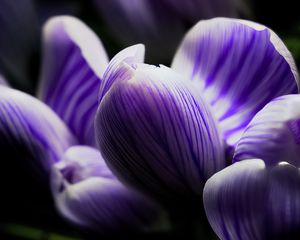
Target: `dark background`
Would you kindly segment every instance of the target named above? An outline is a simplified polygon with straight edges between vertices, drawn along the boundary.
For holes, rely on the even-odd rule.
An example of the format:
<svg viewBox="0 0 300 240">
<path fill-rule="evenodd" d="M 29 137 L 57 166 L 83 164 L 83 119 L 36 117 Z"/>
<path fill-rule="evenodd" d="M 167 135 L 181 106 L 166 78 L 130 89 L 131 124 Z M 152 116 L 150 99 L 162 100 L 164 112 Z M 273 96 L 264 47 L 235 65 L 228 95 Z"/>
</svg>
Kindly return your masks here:
<svg viewBox="0 0 300 240">
<path fill-rule="evenodd" d="M 35 177 L 35 172 L 30 168 L 20 159 L 7 157 L 3 151 L 0 156 L 1 161 L 0 180 L 0 239 L 14 239 L 21 235 L 26 239 L 69 239 L 96 238 L 90 236 L 65 222 L 58 214 L 55 209 L 50 192 L 45 181 Z M 288 47 L 296 60 L 298 67 L 300 63 L 300 13 L 295 1 L 291 0 L 278 1 L 249 0 L 251 13 L 247 18 L 266 25 L 272 29 L 281 37 Z M 110 57 L 111 57 L 124 47 L 124 43 L 122 43 L 115 38 L 93 5 L 90 1 L 73 1 L 35 1 L 35 6 L 38 16 L 38 23 L 39 27 L 50 15 L 65 14 L 69 14 L 77 16 L 89 25 L 99 35 Z M 36 38 L 35 49 L 31 57 L 29 75 L 29 83 L 19 86 L 13 81 L 13 86 L 34 94 L 36 84 L 38 80 L 38 76 L 40 64 L 40 49 L 41 45 L 40 38 Z M 157 64 L 162 63 L 169 66 L 171 59 L 160 62 L 154 62 L 157 60 L 148 57 L 148 61 Z M 4 74 L 13 78 L 8 72 Z M 189 29 L 191 25 L 187 24 L 186 28 Z M 40 30 L 38 30 L 38 36 L 40 36 Z"/>
</svg>

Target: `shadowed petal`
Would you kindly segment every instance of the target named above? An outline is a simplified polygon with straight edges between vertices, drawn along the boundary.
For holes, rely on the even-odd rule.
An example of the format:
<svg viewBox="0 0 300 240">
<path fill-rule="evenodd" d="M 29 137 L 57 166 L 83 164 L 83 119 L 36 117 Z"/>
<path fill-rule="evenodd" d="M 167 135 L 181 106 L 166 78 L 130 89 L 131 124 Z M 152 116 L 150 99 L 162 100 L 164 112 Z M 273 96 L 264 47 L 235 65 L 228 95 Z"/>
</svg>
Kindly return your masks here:
<svg viewBox="0 0 300 240">
<path fill-rule="evenodd" d="M 142 63 L 144 62 L 145 48 L 146 47 L 142 44 L 137 44 L 124 49 L 117 54 L 115 56 L 109 63 L 109 64 L 104 74 L 103 80 L 100 87 L 99 96 L 99 103 L 110 88 L 114 82 L 120 78 L 125 78 L 126 73 L 119 68 L 121 64 L 127 63 L 125 64 Z"/>
<path fill-rule="evenodd" d="M 66 126 L 54 112 L 40 101 L 22 92 L 6 87 L 0 86 L 0 143 L 2 155 L 8 158 L 13 155 L 21 160 L 27 160 L 30 164 L 38 166 L 38 171 L 44 170 L 48 171 L 50 165 L 58 161 L 66 149 L 76 143 L 75 139 Z"/>
<path fill-rule="evenodd" d="M 115 231 L 140 231 L 149 229 L 159 220 L 161 209 L 153 202 L 134 191 L 126 187 L 116 179 L 106 165 L 98 150 L 89 147 L 81 146 L 77 146 L 69 149 L 65 154 L 62 161 L 53 166 L 52 177 L 51 182 L 52 186 L 52 190 L 58 209 L 64 217 L 74 223 L 100 232 Z"/>
<path fill-rule="evenodd" d="M 68 16 L 61 16 L 55 17 L 49 20 L 44 27 L 43 38 L 43 65 L 41 75 L 41 80 L 38 94 L 40 99 L 46 102 L 66 123 L 78 138 L 80 142 L 91 145 L 95 145 L 94 129 L 93 120 L 98 105 L 97 101 L 98 93 L 102 76 L 108 64 L 107 56 L 102 44 L 94 32 L 78 19 Z"/>
<path fill-rule="evenodd" d="M 253 22 L 234 19 L 220 18 L 199 22 L 185 37 L 172 63 L 172 68 L 183 74 L 193 82 L 206 101 L 210 103 L 218 119 L 225 138 L 229 145 L 235 145 L 242 133 L 244 129 L 254 116 L 263 106 L 274 98 L 283 95 L 297 92 L 298 75 L 294 61 L 290 53 L 276 34 L 271 30 L 262 25 L 257 24 Z"/>
<path fill-rule="evenodd" d="M 204 192 L 204 205 L 208 219 L 212 227 L 221 240 L 226 239 L 236 239 L 251 240 L 256 239 L 260 240 L 277 239 L 297 239 L 295 238 L 286 238 L 294 236 L 299 233 L 300 213 L 300 179 L 299 170 L 293 166 L 288 164 L 282 163 L 270 168 L 266 167 L 262 160 L 254 159 L 242 161 L 234 164 L 219 172 L 209 179 L 205 185 Z"/>
<path fill-rule="evenodd" d="M 234 156 L 234 161 L 238 161 L 251 158 L 261 158 L 268 164 L 273 164 L 281 161 L 285 161 L 300 167 L 300 110 L 300 95 L 286 95 L 288 96 L 279 97 L 268 104 L 255 116 L 246 129 L 237 145 Z"/>
<path fill-rule="evenodd" d="M 144 190 L 158 195 L 187 194 L 201 193 L 204 182 L 214 173 L 225 166 L 223 145 L 215 121 L 211 115 L 210 110 L 200 98 L 195 98 L 181 77 L 169 68 L 163 66 L 159 67 L 143 64 L 136 64 L 131 67 L 127 65 L 129 78 L 114 84 L 102 100 L 97 112 L 95 124 L 98 144 L 104 157 L 108 164 L 123 181 Z"/>
</svg>

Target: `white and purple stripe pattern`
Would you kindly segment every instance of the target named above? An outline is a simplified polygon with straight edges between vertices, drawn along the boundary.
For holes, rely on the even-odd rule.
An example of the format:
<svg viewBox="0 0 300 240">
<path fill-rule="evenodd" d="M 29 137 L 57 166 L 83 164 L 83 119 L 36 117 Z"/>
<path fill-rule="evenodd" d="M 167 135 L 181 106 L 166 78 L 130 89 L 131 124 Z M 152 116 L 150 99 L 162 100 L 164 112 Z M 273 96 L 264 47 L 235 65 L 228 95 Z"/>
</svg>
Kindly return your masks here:
<svg viewBox="0 0 300 240">
<path fill-rule="evenodd" d="M 199 98 L 194 96 L 181 77 L 169 68 L 163 66 L 159 67 L 143 64 L 136 64 L 132 67 L 127 65 L 128 71 L 132 76 L 123 81 L 119 81 L 112 86 L 101 102 L 96 117 L 96 132 L 99 146 L 107 163 L 119 178 L 131 185 L 158 196 L 171 196 L 175 194 L 184 195 L 189 194 L 202 193 L 203 184 L 214 173 L 225 167 L 224 152 L 223 144 L 214 119 L 208 106 Z"/>
<path fill-rule="evenodd" d="M 67 150 L 61 161 L 53 166 L 51 181 L 52 192 L 58 209 L 65 218 L 78 225 L 99 232 L 105 233 L 109 232 L 120 233 L 123 231 L 135 231 L 135 232 L 148 230 L 159 221 L 162 213 L 160 207 L 149 199 L 144 197 L 140 194 L 126 187 L 116 179 L 106 165 L 98 150 L 87 146 L 76 146 Z"/>
<path fill-rule="evenodd" d="M 269 165 L 275 164 L 282 161 L 286 161 L 299 167 L 300 165 L 300 95 L 287 95 L 275 99 L 268 104 L 259 112 L 257 114 L 249 124 L 238 143 L 234 155 L 234 161 L 239 161 L 251 158 L 259 158 L 264 160 Z"/>
<path fill-rule="evenodd" d="M 221 240 L 251 240 L 255 239 L 259 240 L 280 239 L 298 239 L 300 232 L 299 228 L 300 222 L 300 178 L 299 169 L 287 163 L 280 163 L 273 166 L 266 166 L 263 160 L 255 159 L 251 159 L 235 163 L 212 176 L 205 185 L 203 196 L 205 211 L 212 228 Z"/>
<path fill-rule="evenodd" d="M 193 82 L 198 89 L 199 93 L 212 107 L 214 113 L 219 120 L 224 137 L 229 145 L 235 145 L 244 129 L 254 116 L 263 106 L 274 98 L 283 95 L 297 92 L 298 75 L 294 61 L 291 55 L 282 42 L 274 32 L 264 26 L 252 22 L 234 19 L 220 18 L 216 18 L 211 20 L 201 21 L 186 35 L 172 63 L 172 68 L 185 76 Z"/>
<path fill-rule="evenodd" d="M 54 17 L 47 22 L 44 28 L 43 49 L 43 65 L 41 75 L 41 80 L 38 94 L 40 99 L 46 102 L 64 121 L 78 138 L 80 143 L 91 145 L 95 145 L 94 126 L 94 118 L 96 110 L 98 106 L 98 93 L 103 73 L 107 66 L 108 62 L 107 56 L 102 44 L 95 34 L 83 23 L 75 18 L 67 16 L 61 17 Z"/>
<path fill-rule="evenodd" d="M 99 92 L 99 101 L 100 103 L 102 99 L 116 80 L 124 78 L 123 73 L 118 69 L 120 65 L 127 64 L 144 63 L 145 47 L 143 44 L 137 44 L 132 46 L 131 46 L 124 49 L 114 56 L 112 60 L 110 61 L 106 70 L 103 76 L 103 77 Z"/>
<path fill-rule="evenodd" d="M 3 155 L 8 158 L 11 156 L 19 158 L 22 161 L 27 161 L 34 166 L 37 166 L 38 171 L 45 173 L 47 173 L 51 164 L 52 164 L 60 160 L 61 156 L 67 148 L 77 143 L 74 137 L 67 127 L 55 113 L 47 106 L 38 100 L 22 92 L 6 87 L 0 86 L 0 144 Z"/>
</svg>

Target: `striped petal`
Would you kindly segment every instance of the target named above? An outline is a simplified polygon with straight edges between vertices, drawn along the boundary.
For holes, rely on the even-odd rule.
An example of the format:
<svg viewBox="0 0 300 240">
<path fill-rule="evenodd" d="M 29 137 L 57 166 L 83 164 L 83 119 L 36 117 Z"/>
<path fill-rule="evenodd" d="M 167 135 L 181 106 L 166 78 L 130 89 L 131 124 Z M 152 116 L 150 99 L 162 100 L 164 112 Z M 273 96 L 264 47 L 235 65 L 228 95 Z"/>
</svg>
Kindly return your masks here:
<svg viewBox="0 0 300 240">
<path fill-rule="evenodd" d="M 84 146 L 76 146 L 67 150 L 61 161 L 53 166 L 52 177 L 51 182 L 53 195 L 58 209 L 64 217 L 73 223 L 100 232 L 112 232 L 117 233 L 120 231 L 141 231 L 149 229 L 159 220 L 161 209 L 153 202 L 134 191 L 126 187 L 118 181 L 107 167 L 99 151 L 93 148 Z"/>
<path fill-rule="evenodd" d="M 49 20 L 44 27 L 43 38 L 43 65 L 41 75 L 41 80 L 38 94 L 39 98 L 45 102 L 62 118 L 72 131 L 78 137 L 79 142 L 91 145 L 95 145 L 94 128 L 93 123 L 95 114 L 98 104 L 98 93 L 102 76 L 108 64 L 107 56 L 102 44 L 94 32 L 78 19 L 68 16 L 62 16 L 60 17 L 55 17 Z"/>
<path fill-rule="evenodd" d="M 300 180 L 299 169 L 289 164 L 281 163 L 271 167 L 267 167 L 263 161 L 258 159 L 251 159 L 242 161 L 234 164 L 219 172 L 209 179 L 206 184 L 204 190 L 204 205 L 208 219 L 213 229 L 221 240 L 238 239 L 248 240 L 289 239 L 298 239 L 299 236 L 300 212 Z"/>
<path fill-rule="evenodd" d="M 117 176 L 125 182 L 159 197 L 176 194 L 188 195 L 202 192 L 203 184 L 211 175 L 225 166 L 223 145 L 214 119 L 211 114 L 208 106 L 199 98 L 195 98 L 192 92 L 185 83 L 182 78 L 169 68 L 163 66 L 157 67 L 144 64 L 135 64 L 131 66 L 127 65 L 127 70 L 126 78 L 114 84 L 102 100 L 97 112 L 95 124 L 98 144 L 104 157 Z M 125 69 L 126 65 L 121 68 Z"/>
<path fill-rule="evenodd" d="M 283 43 L 273 31 L 264 26 L 253 22 L 235 19 L 219 18 L 200 22 L 187 34 L 177 52 L 172 64 L 172 68 L 181 73 L 191 80 L 195 85 L 206 101 L 210 103 L 223 131 L 224 137 L 229 145 L 235 145 L 242 133 L 244 129 L 258 111 L 267 103 L 274 98 L 283 95 L 297 92 L 298 75 L 294 61 L 291 55 Z"/>
<path fill-rule="evenodd" d="M 234 156 L 234 161 L 238 161 L 251 158 L 261 158 L 268 164 L 275 164 L 281 161 L 285 161 L 300 167 L 300 108 L 299 110 L 300 102 L 300 95 L 286 95 L 288 96 L 279 97 L 268 104 L 255 116 L 246 129 L 237 145 Z"/>
<path fill-rule="evenodd" d="M 6 87 L 0 86 L 0 143 L 1 153 L 7 160 L 11 157 L 15 157 L 30 163 L 28 164 L 36 165 L 39 172 L 42 170 L 48 172 L 50 165 L 58 161 L 66 149 L 76 143 L 74 137 L 66 126 L 54 112 L 40 101 L 22 92 Z"/>
<path fill-rule="evenodd" d="M 120 70 L 119 66 L 125 63 L 127 64 L 142 63 L 144 62 L 145 48 L 146 47 L 142 44 L 137 44 L 124 49 L 117 54 L 115 56 L 109 63 L 109 64 L 104 74 L 104 76 L 100 87 L 99 96 L 99 102 L 101 101 L 104 96 L 113 84 L 114 82 L 120 78 L 124 78 L 124 71 L 120 71 Z"/>
</svg>

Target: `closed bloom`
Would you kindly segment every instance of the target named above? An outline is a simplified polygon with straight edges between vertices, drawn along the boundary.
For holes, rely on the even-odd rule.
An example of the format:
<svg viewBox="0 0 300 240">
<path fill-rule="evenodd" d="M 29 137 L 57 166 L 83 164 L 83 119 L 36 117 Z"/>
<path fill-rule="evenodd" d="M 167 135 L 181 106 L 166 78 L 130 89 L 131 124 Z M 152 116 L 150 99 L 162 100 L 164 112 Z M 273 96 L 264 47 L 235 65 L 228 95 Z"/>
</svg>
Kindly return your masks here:
<svg viewBox="0 0 300 240">
<path fill-rule="evenodd" d="M 116 230 L 141 230 L 153 229 L 156 221 L 160 220 L 160 207 L 146 199 L 138 193 L 129 190 L 116 179 L 105 165 L 99 151 L 92 148 L 95 144 L 94 119 L 98 104 L 98 93 L 102 78 L 108 62 L 106 53 L 99 39 L 86 25 L 76 18 L 67 16 L 51 18 L 45 25 L 43 35 L 43 60 L 40 84 L 38 90 L 38 99 L 20 91 L 8 87 L 4 79 L 0 78 L 0 143 L 1 149 L 5 156 L 13 157 L 32 164 L 41 175 L 50 180 L 53 191 L 53 195 L 59 211 L 69 220 L 83 226 L 102 232 Z M 90 146 L 69 148 L 81 144 Z M 131 51 L 127 51 L 127 57 L 131 57 Z"/>
<path fill-rule="evenodd" d="M 264 26 L 247 21 L 223 18 L 201 21 L 187 33 L 174 58 L 171 68 L 150 66 L 145 64 L 136 64 L 122 52 L 112 60 L 104 74 L 99 95 L 100 104 L 97 113 L 95 127 L 99 146 L 107 163 L 118 177 L 129 184 L 157 195 L 180 194 L 186 195 L 202 193 L 202 186 L 211 175 L 225 167 L 225 150 L 231 158 L 232 151 L 244 130 L 255 114 L 267 103 L 277 96 L 297 92 L 298 74 L 292 57 L 282 42 L 274 32 Z M 134 56 L 142 56 L 141 49 Z"/>
<path fill-rule="evenodd" d="M 213 229 L 221 239 L 298 239 L 300 235 L 300 206 L 299 143 L 299 127 L 300 113 L 299 109 L 300 95 L 288 95 L 276 99 L 265 106 L 252 120 L 239 141 L 235 153 L 235 163 L 209 179 L 204 188 L 204 204 L 208 218 Z"/>
<path fill-rule="evenodd" d="M 125 182 L 140 184 L 140 189 L 152 191 L 156 194 L 183 193 L 189 194 L 191 190 L 195 192 L 201 192 L 204 181 L 211 175 L 225 166 L 223 146 L 215 121 L 207 105 L 200 98 L 196 98 L 185 84 L 184 79 L 169 68 L 163 66 L 159 67 L 143 64 L 129 65 L 125 63 L 116 70 L 122 74 L 116 74 L 115 82 L 101 100 L 96 119 L 96 129 L 100 148 L 108 163 L 120 176 Z"/>
</svg>

